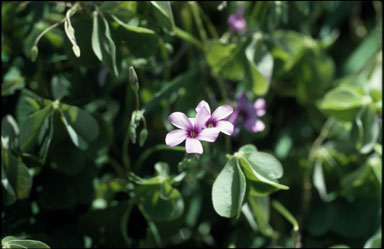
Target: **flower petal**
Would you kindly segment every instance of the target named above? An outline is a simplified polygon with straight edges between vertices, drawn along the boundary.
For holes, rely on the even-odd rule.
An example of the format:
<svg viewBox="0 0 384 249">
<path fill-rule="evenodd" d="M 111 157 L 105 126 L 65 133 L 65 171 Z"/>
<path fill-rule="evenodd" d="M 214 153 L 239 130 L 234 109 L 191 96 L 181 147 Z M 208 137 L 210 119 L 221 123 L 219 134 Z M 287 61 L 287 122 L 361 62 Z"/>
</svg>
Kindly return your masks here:
<svg viewBox="0 0 384 249">
<path fill-rule="evenodd" d="M 187 133 L 186 131 L 181 129 L 176 129 L 178 130 L 175 130 L 168 132 L 165 139 L 166 145 L 172 147 L 177 145 L 183 142 L 187 137 Z"/>
<path fill-rule="evenodd" d="M 254 133 L 263 131 L 265 128 L 265 124 L 260 120 L 247 119 L 244 123 L 244 125 L 249 131 Z"/>
<path fill-rule="evenodd" d="M 238 109 L 237 111 L 236 109 L 229 118 L 228 121 L 234 124 L 236 121 L 238 117 L 239 113 Z"/>
<path fill-rule="evenodd" d="M 184 130 L 186 130 L 193 127 L 192 123 L 191 122 L 185 114 L 181 112 L 175 112 L 171 114 L 168 119 L 173 125 Z"/>
<path fill-rule="evenodd" d="M 233 113 L 233 108 L 229 105 L 222 105 L 224 106 L 219 106 L 212 114 L 212 118 L 217 121 L 228 117 L 229 115 Z"/>
<path fill-rule="evenodd" d="M 234 131 L 234 126 L 231 122 L 223 120 L 221 120 L 216 123 L 216 128 L 217 128 L 223 133 L 227 135 L 232 135 Z"/>
<path fill-rule="evenodd" d="M 203 152 L 203 148 L 201 143 L 198 139 L 194 138 L 186 138 L 186 153 L 193 153 L 202 154 Z"/>
<path fill-rule="evenodd" d="M 256 109 L 265 109 L 265 99 L 261 98 L 259 98 L 254 102 L 253 107 Z"/>
<path fill-rule="evenodd" d="M 248 105 L 249 101 L 249 100 L 246 94 L 245 93 L 241 93 L 237 95 L 237 102 L 238 108 L 242 109 L 246 109 Z"/>
<path fill-rule="evenodd" d="M 203 129 L 199 134 L 197 138 L 200 140 L 210 142 L 214 142 L 217 138 L 219 134 L 220 130 L 216 128 L 205 128 L 207 129 Z"/>
<path fill-rule="evenodd" d="M 196 107 L 195 109 L 197 113 L 198 112 L 199 112 L 202 107 L 206 107 L 206 108 L 210 114 L 211 112 L 210 107 L 208 103 L 204 100 L 202 100 Z"/>
<path fill-rule="evenodd" d="M 208 120 L 211 116 L 209 112 L 206 107 L 203 106 L 197 113 L 195 118 L 194 127 L 199 130 L 203 128 Z"/>
<path fill-rule="evenodd" d="M 266 111 L 265 109 L 259 109 L 257 110 L 256 111 L 256 115 L 260 117 L 265 115 Z"/>
</svg>

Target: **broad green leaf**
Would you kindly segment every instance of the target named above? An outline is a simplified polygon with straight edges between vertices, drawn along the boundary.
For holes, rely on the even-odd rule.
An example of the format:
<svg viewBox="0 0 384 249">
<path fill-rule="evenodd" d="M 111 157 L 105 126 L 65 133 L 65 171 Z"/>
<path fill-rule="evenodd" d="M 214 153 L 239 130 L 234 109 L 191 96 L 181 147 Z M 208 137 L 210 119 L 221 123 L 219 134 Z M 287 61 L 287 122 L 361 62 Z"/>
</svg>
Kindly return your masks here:
<svg viewBox="0 0 384 249">
<path fill-rule="evenodd" d="M 248 153 L 258 152 L 257 151 L 257 149 L 255 145 L 251 144 L 246 144 L 248 145 L 245 145 L 241 147 L 240 146 L 239 152 Z"/>
<path fill-rule="evenodd" d="M 53 138 L 54 128 L 54 115 L 51 115 L 48 122 L 46 122 L 48 126 L 46 133 L 45 132 L 44 136 L 41 141 L 42 141 L 39 153 L 40 158 L 42 158 L 42 163 L 44 164 L 46 160 L 51 142 Z"/>
<path fill-rule="evenodd" d="M 342 87 L 337 87 L 328 92 L 321 101 L 319 106 L 323 111 L 329 115 L 341 120 L 348 121 L 353 120 L 356 116 L 360 107 L 368 101 L 358 92 L 352 88 Z"/>
<path fill-rule="evenodd" d="M 382 235 L 380 231 L 377 232 L 377 233 L 372 236 L 372 237 L 368 239 L 364 245 L 364 248 L 381 248 L 382 242 Z"/>
<path fill-rule="evenodd" d="M 68 90 L 70 86 L 70 84 L 68 80 L 62 75 L 57 75 L 59 76 L 54 76 L 51 81 L 51 83 L 52 95 L 55 100 L 60 99 L 65 96 L 69 94 Z"/>
<path fill-rule="evenodd" d="M 257 95 L 262 95 L 266 93 L 269 87 L 271 80 L 273 68 L 273 60 L 272 56 L 268 51 L 265 45 L 261 40 L 261 37 L 257 36 L 260 34 L 256 34 L 252 41 L 247 47 L 245 51 L 245 54 L 248 61 L 249 71 L 247 71 L 248 75 L 247 76 L 253 91 Z"/>
<path fill-rule="evenodd" d="M 87 112 L 75 106 L 71 106 L 66 104 L 60 104 L 60 111 L 63 122 L 74 144 L 80 149 L 85 150 L 88 148 L 88 144 L 96 139 L 99 134 L 99 127 L 97 121 Z"/>
<path fill-rule="evenodd" d="M 55 148 L 52 152 L 52 156 L 55 160 L 53 163 L 56 168 L 57 166 L 57 170 L 65 174 L 69 175 L 73 175 L 79 173 L 83 168 L 85 164 L 85 160 L 84 153 L 75 147 L 60 146 Z"/>
<path fill-rule="evenodd" d="M 380 133 L 378 120 L 374 109 L 372 106 L 368 106 L 362 110 L 357 115 L 352 128 L 352 133 L 355 137 L 356 141 L 355 142 L 357 147 L 361 153 L 366 154 L 370 152 L 373 148 L 378 138 Z"/>
<path fill-rule="evenodd" d="M 276 158 L 269 154 L 262 152 L 254 152 L 250 153 L 239 154 L 240 165 L 243 167 L 245 176 L 249 181 L 250 190 L 250 194 L 256 196 L 264 196 L 280 189 L 289 189 L 289 187 L 278 183 L 277 179 L 283 175 L 283 169 L 280 163 Z"/>
<path fill-rule="evenodd" d="M 5 189 L 9 189 L 9 193 L 12 192 L 8 185 L 9 183 L 16 195 L 17 199 L 24 199 L 28 197 L 32 184 L 32 177 L 24 163 L 17 158 L 13 156 L 10 152 L 4 150 L 2 153 L 2 167 L 4 167 L 5 178 L 2 177 L 2 183 Z"/>
<path fill-rule="evenodd" d="M 43 248 L 50 248 L 48 245 L 40 241 L 32 240 L 26 240 L 16 239 L 14 240 L 10 240 L 6 242 L 3 244 L 4 248 Z"/>
<path fill-rule="evenodd" d="M 256 151 L 258 152 L 248 153 L 244 155 L 244 159 L 250 164 L 253 170 L 254 170 L 266 178 L 271 179 L 278 179 L 282 177 L 283 175 L 283 168 L 281 164 L 275 157 L 270 154 L 264 152 Z"/>
<path fill-rule="evenodd" d="M 155 17 L 159 23 L 164 29 L 172 34 L 174 33 L 175 24 L 170 2 L 168 1 L 150 1 L 150 2 L 153 7 L 152 9 L 153 9 Z"/>
<path fill-rule="evenodd" d="M 351 248 L 349 246 L 341 244 L 337 245 L 335 245 L 328 247 L 331 248 Z"/>
<path fill-rule="evenodd" d="M 163 99 L 167 98 L 173 93 L 182 87 L 185 87 L 190 84 L 193 84 L 200 79 L 199 76 L 199 71 L 198 69 L 194 69 L 176 77 L 170 82 L 165 85 L 161 90 L 157 92 L 150 102 L 149 102 L 143 107 L 143 111 L 147 112 L 146 113 L 150 111 L 160 103 Z"/>
<path fill-rule="evenodd" d="M 12 116 L 8 114 L 9 115 L 4 116 L 1 127 L 1 140 L 2 148 L 9 149 L 16 149 L 18 144 L 19 128 L 16 122 Z"/>
<path fill-rule="evenodd" d="M 2 190 L 2 196 L 3 194 L 2 200 L 5 204 L 6 205 L 10 205 L 14 203 L 17 199 L 15 191 L 7 178 L 6 174 L 5 173 L 3 163 L 2 164 L 1 168 L 2 172 L 1 174 L 2 184 L 3 189 L 4 187 L 5 193 Z"/>
<path fill-rule="evenodd" d="M 21 128 L 20 135 L 20 147 L 23 152 L 29 152 L 33 149 L 37 142 L 40 134 L 41 133 L 46 131 L 42 131 L 43 125 L 46 120 L 52 113 L 52 105 L 49 105 L 44 108 L 43 109 L 36 112 L 28 117 L 28 118 L 23 124 Z"/>
<path fill-rule="evenodd" d="M 327 192 L 326 185 L 324 177 L 323 168 L 323 166 L 320 160 L 316 160 L 314 167 L 313 176 L 313 184 L 318 191 L 320 196 L 323 201 L 326 201 L 327 199 Z"/>
<path fill-rule="evenodd" d="M 15 66 L 12 66 L 9 70 L 3 77 L 2 85 L 1 86 L 2 96 L 8 96 L 13 94 L 18 90 L 23 89 L 25 85 L 25 80 L 21 73 L 19 68 Z"/>
<path fill-rule="evenodd" d="M 245 195 L 246 185 L 244 174 L 239 166 L 239 163 L 237 158 L 234 157 L 228 161 L 221 172 L 220 172 L 215 181 L 212 188 L 212 196 L 213 206 L 216 212 L 221 216 L 229 218 L 234 217 L 238 217 L 240 213 Z"/>
<path fill-rule="evenodd" d="M 243 45 L 231 44 L 222 44 L 219 42 L 214 40 L 210 40 L 205 45 L 205 53 L 208 64 L 210 65 L 213 71 L 222 77 L 226 79 L 234 80 L 238 81 L 243 79 L 245 73 L 243 61 L 245 60 L 243 52 L 244 52 Z"/>
<path fill-rule="evenodd" d="M 126 45 L 131 53 L 137 57 L 141 57 L 146 58 L 150 56 L 155 54 L 159 45 L 159 38 L 157 34 L 153 30 L 141 27 L 132 26 L 125 23 L 115 16 L 112 16 L 113 18 L 119 25 L 116 32 L 119 39 L 122 42 Z"/>
<path fill-rule="evenodd" d="M 166 182 L 162 184 L 149 184 L 141 185 L 137 187 L 137 192 L 141 198 L 141 202 L 140 207 L 152 220 L 157 221 L 169 221 L 178 218 L 182 213 L 184 209 L 184 203 L 181 195 L 179 191 L 167 183 Z"/>
</svg>

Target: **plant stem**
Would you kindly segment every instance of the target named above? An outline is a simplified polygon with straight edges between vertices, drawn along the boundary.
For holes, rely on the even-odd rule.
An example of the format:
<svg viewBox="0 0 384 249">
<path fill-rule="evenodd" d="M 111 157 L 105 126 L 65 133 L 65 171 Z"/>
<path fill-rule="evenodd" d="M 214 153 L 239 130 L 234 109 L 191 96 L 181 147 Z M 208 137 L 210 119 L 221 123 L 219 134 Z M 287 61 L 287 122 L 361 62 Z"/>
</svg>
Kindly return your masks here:
<svg viewBox="0 0 384 249">
<path fill-rule="evenodd" d="M 45 34 L 51 30 L 64 22 L 66 18 L 63 18 L 62 20 L 50 26 L 43 31 L 36 39 L 34 43 L 34 46 L 38 46 L 37 45 L 39 41 Z"/>
<path fill-rule="evenodd" d="M 154 152 L 161 150 L 168 150 L 181 151 L 185 152 L 185 148 L 180 146 L 171 147 L 167 147 L 169 146 L 163 144 L 159 144 L 148 149 L 142 153 L 137 161 L 136 166 L 136 168 L 140 168 L 143 163 L 148 157 L 150 155 Z"/>
<path fill-rule="evenodd" d="M 303 178 L 303 188 L 301 208 L 301 216 L 299 221 L 300 225 L 299 226 L 301 231 L 305 230 L 304 229 L 304 225 L 306 222 L 307 214 L 309 206 L 311 199 L 311 194 L 312 186 L 311 177 L 313 169 L 314 160 L 317 152 L 328 135 L 329 131 L 331 127 L 334 123 L 334 119 L 329 118 L 324 124 L 319 135 L 314 142 L 311 147 L 308 157 L 307 161 L 307 165 L 304 171 Z M 300 243 L 302 242 L 297 242 Z"/>
</svg>

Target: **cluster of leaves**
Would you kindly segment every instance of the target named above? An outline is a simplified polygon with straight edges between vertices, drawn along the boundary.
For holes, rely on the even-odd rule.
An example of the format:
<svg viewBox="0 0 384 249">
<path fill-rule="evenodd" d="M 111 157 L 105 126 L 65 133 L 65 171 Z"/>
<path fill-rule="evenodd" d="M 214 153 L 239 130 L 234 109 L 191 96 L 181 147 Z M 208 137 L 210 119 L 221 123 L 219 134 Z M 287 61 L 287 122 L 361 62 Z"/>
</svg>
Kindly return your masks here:
<svg viewBox="0 0 384 249">
<path fill-rule="evenodd" d="M 382 110 L 382 6 L 380 2 L 228 2 L 115 1 L 111 2 L 2 2 L 2 130 L 1 134 L 2 158 L 2 246 L 6 248 L 23 247 L 158 247 L 167 246 L 190 247 L 276 247 L 317 247 L 344 246 L 372 248 L 381 246 L 382 132 L 381 114 Z M 185 154 L 184 147 L 168 147 L 164 144 L 165 134 L 173 128 L 167 118 L 171 112 L 181 111 L 191 116 L 197 103 L 205 98 L 213 108 L 221 104 L 234 104 L 236 94 L 245 91 L 250 99 L 266 98 L 267 114 L 262 118 L 267 127 L 263 132 L 253 134 L 243 129 L 234 137 L 220 136 L 215 144 L 204 144 L 204 155 Z M 244 34 L 235 34 L 229 30 L 227 18 L 242 6 L 247 25 Z M 132 92 L 132 73 L 129 66 L 135 67 L 138 81 Z"/>
</svg>

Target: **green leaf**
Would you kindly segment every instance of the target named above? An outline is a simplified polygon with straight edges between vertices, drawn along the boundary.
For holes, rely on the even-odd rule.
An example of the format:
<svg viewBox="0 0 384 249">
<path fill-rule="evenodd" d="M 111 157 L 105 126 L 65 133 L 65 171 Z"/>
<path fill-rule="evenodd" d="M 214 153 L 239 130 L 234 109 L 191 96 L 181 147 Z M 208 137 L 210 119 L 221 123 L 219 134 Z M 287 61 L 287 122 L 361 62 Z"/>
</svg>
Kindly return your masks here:
<svg viewBox="0 0 384 249">
<path fill-rule="evenodd" d="M 217 177 L 213 185 L 212 190 L 212 196 L 213 206 L 216 212 L 221 216 L 229 218 L 234 217 L 238 217 L 240 213 L 242 206 L 245 194 L 246 186 L 245 178 L 243 173 L 239 166 L 238 159 L 234 157 L 226 163 L 223 169 Z"/>
<path fill-rule="evenodd" d="M 28 197 L 32 184 L 32 178 L 25 164 L 15 157 L 8 151 L 4 150 L 2 153 L 2 166 L 5 169 L 2 169 L 2 173 L 4 173 L 4 179 L 2 175 L 2 182 L 3 186 L 7 191 L 7 193 L 12 194 L 12 190 L 16 195 L 17 199 L 24 199 Z"/>
<path fill-rule="evenodd" d="M 247 78 L 250 83 L 252 87 L 253 92 L 257 95 L 262 95 L 266 93 L 269 87 L 271 80 L 273 68 L 273 60 L 272 56 L 268 51 L 266 47 L 257 33 L 252 41 L 245 50 L 245 54 L 248 61 L 249 71 L 247 71 Z"/>
<path fill-rule="evenodd" d="M 2 192 L 3 197 L 2 198 L 2 199 L 5 204 L 6 205 L 10 205 L 14 203 L 17 199 L 15 191 L 9 181 L 4 171 L 3 163 L 1 169 L 2 171 L 1 176 L 2 182 L 2 186 L 4 189 L 6 193 Z"/>
<path fill-rule="evenodd" d="M 289 187 L 278 183 L 277 179 L 283 175 L 283 169 L 280 163 L 276 158 L 269 154 L 262 152 L 251 152 L 238 155 L 240 161 L 240 165 L 243 167 L 245 176 L 249 180 L 250 188 L 250 194 L 257 196 L 263 196 L 271 193 L 280 189 L 289 189 Z"/>
<path fill-rule="evenodd" d="M 377 233 L 372 236 L 372 237 L 367 240 L 364 246 L 364 248 L 381 248 L 382 242 L 381 243 L 382 239 L 382 236 L 380 231 L 377 232 Z"/>
<path fill-rule="evenodd" d="M 348 121 L 353 120 L 356 116 L 360 108 L 366 101 L 362 95 L 358 92 L 352 88 L 343 86 L 339 87 L 333 89 L 327 93 L 321 101 L 319 106 L 323 111 L 329 115 L 341 120 Z"/>
<path fill-rule="evenodd" d="M 83 168 L 85 164 L 85 160 L 84 153 L 75 147 L 59 146 L 52 151 L 52 157 L 56 160 L 53 162 L 59 171 L 65 174 L 69 175 L 73 175 L 79 173 Z"/>
<path fill-rule="evenodd" d="M 241 147 L 240 146 L 239 152 L 248 153 L 258 152 L 257 151 L 257 149 L 255 145 L 251 144 L 246 144 L 248 145 L 245 145 Z"/>
<path fill-rule="evenodd" d="M 182 213 L 184 209 L 184 203 L 181 195 L 179 191 L 166 182 L 158 184 L 146 184 L 138 186 L 137 192 L 141 198 L 141 202 L 140 206 L 141 210 L 153 220 L 156 221 L 168 221 L 173 220 L 179 217 Z M 154 178 L 150 178 L 154 180 Z"/>
<path fill-rule="evenodd" d="M 97 121 L 87 112 L 75 106 L 71 106 L 66 104 L 60 104 L 60 111 L 62 120 L 71 138 L 73 143 L 80 149 L 85 150 L 88 148 L 88 144 L 96 139 L 99 134 L 99 127 Z"/>
<path fill-rule="evenodd" d="M 55 100 L 61 99 L 63 97 L 69 94 L 68 89 L 70 87 L 70 83 L 63 75 L 53 76 L 51 83 L 52 95 Z"/>
<path fill-rule="evenodd" d="M 169 1 L 150 1 L 150 2 L 154 8 L 152 8 L 154 12 L 155 17 L 159 23 L 164 29 L 172 34 L 174 33 L 175 26 L 174 19 L 170 3 Z"/>
<path fill-rule="evenodd" d="M 98 22 L 98 13 L 99 12 L 95 11 L 93 13 L 93 20 L 92 39 L 92 48 L 95 54 L 100 61 L 103 61 L 103 54 L 101 49 L 100 38 Z"/>
<path fill-rule="evenodd" d="M 196 82 L 200 79 L 199 76 L 199 72 L 198 68 L 196 68 L 176 77 L 170 82 L 165 85 L 161 90 L 157 92 L 150 102 L 149 102 L 143 107 L 143 111 L 148 112 L 150 111 L 159 104 L 161 100 L 167 98 L 173 93 L 182 87 L 186 87 L 187 85 L 192 84 Z"/>
<path fill-rule="evenodd" d="M 357 116 L 353 124 L 352 131 L 351 131 L 354 136 L 356 145 L 362 154 L 366 154 L 370 152 L 374 147 L 379 136 L 380 131 L 379 126 L 378 119 L 374 107 L 370 106 L 366 106 Z"/>
<path fill-rule="evenodd" d="M 111 33 L 108 22 L 103 15 L 101 17 L 104 23 L 105 29 L 105 36 L 108 42 L 109 43 L 103 43 L 104 45 L 105 50 L 107 51 L 110 56 L 113 70 L 113 71 L 116 77 L 117 76 L 119 75 L 117 67 L 116 58 L 116 47 L 113 39 L 111 35 Z"/>
<path fill-rule="evenodd" d="M 281 164 L 275 157 L 270 154 L 263 152 L 256 151 L 258 152 L 256 152 L 245 154 L 243 158 L 248 162 L 254 171 L 255 171 L 264 177 L 268 179 L 278 179 L 282 177 L 283 175 L 283 168 Z"/>
<path fill-rule="evenodd" d="M 1 132 L 1 140 L 2 148 L 9 149 L 16 149 L 18 144 L 19 128 L 16 122 L 12 116 L 8 114 L 2 119 Z"/>
<path fill-rule="evenodd" d="M 3 245 L 4 248 L 50 248 L 49 246 L 44 243 L 40 241 L 32 240 L 10 240 L 6 242 Z"/>
<path fill-rule="evenodd" d="M 214 72 L 218 74 L 222 77 L 226 79 L 238 81 L 243 79 L 245 73 L 244 66 L 242 62 L 245 60 L 243 52 L 243 45 L 231 44 L 222 44 L 215 40 L 211 40 L 206 42 L 205 47 L 205 53 L 208 64 L 209 64 Z"/>
<path fill-rule="evenodd" d="M 125 23 L 115 16 L 112 16 L 113 18 L 119 25 L 116 32 L 119 39 L 122 42 L 126 45 L 131 53 L 137 57 L 147 58 L 155 54 L 159 45 L 159 38 L 157 34 L 153 30 L 141 27 L 132 26 Z"/>
<path fill-rule="evenodd" d="M 46 120 L 52 113 L 52 105 L 49 105 L 44 108 L 43 109 L 36 112 L 28 117 L 28 118 L 23 124 L 21 128 L 20 135 L 20 147 L 21 151 L 25 152 L 29 152 L 32 151 L 38 140 L 40 133 L 44 133 L 43 125 Z"/>
</svg>

